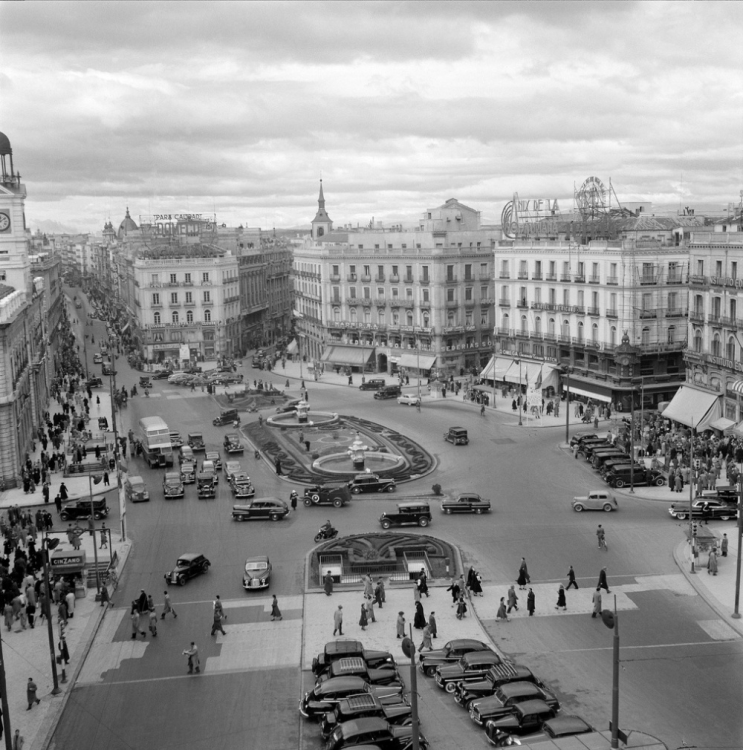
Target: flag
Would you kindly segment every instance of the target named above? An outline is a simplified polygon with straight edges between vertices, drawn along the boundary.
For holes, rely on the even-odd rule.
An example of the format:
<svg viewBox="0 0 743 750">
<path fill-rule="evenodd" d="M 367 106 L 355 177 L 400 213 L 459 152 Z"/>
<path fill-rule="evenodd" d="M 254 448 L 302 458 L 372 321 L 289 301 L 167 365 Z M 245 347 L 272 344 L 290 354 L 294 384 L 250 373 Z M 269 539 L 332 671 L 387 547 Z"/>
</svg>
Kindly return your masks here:
<svg viewBox="0 0 743 750">
<path fill-rule="evenodd" d="M 541 389 L 542 379 L 542 373 L 541 369 L 540 369 L 534 388 L 534 390 L 539 390 Z"/>
</svg>

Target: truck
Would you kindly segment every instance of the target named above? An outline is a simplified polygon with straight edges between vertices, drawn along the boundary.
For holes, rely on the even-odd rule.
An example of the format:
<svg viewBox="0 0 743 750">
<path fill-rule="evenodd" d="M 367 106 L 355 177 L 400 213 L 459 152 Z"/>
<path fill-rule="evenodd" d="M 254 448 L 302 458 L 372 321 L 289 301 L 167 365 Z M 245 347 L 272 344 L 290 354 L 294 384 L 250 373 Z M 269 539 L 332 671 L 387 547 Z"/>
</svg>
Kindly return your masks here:
<svg viewBox="0 0 743 750">
<path fill-rule="evenodd" d="M 139 419 L 138 439 L 142 449 L 142 454 L 150 468 L 157 467 L 173 466 L 173 451 L 169 428 L 161 417 L 152 416 Z"/>
</svg>

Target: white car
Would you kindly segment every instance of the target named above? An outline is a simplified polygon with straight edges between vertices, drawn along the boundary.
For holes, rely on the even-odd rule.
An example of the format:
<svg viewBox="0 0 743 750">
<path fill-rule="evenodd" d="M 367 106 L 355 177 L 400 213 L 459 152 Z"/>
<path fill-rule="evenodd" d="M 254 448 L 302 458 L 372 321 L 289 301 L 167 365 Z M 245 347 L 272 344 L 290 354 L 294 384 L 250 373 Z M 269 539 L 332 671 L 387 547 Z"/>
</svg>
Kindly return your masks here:
<svg viewBox="0 0 743 750">
<path fill-rule="evenodd" d="M 227 481 L 231 481 L 232 477 L 236 474 L 244 472 L 239 461 L 227 461 L 225 464 L 224 473 Z"/>
<path fill-rule="evenodd" d="M 103 360 L 103 356 L 99 353 L 95 353 L 94 356 L 94 364 L 101 364 Z"/>
<path fill-rule="evenodd" d="M 587 496 L 579 497 L 575 497 L 572 502 L 572 507 L 574 511 L 579 512 L 586 510 L 596 510 L 610 512 L 618 510 L 618 505 L 615 496 L 608 492 L 603 490 L 594 490 L 589 492 Z"/>
<path fill-rule="evenodd" d="M 420 404 L 421 399 L 418 395 L 412 394 L 401 394 L 397 399 L 398 404 L 416 405 Z"/>
</svg>

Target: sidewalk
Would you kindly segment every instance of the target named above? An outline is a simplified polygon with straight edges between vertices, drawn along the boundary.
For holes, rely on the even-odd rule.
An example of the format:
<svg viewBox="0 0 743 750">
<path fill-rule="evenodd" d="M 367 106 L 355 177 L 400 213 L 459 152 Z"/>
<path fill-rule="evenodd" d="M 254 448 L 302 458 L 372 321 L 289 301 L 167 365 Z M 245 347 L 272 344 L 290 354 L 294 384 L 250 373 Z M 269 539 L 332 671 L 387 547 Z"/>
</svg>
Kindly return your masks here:
<svg viewBox="0 0 743 750">
<path fill-rule="evenodd" d="M 99 625 L 107 610 L 95 601 L 96 586 L 86 589 L 86 597 L 76 600 L 74 614 L 68 621 L 66 637 L 70 658 L 69 665 L 57 665 L 60 693 L 56 696 L 52 695 L 53 681 L 47 622 L 36 617 L 35 628 L 19 631 L 19 623 L 15 623 L 11 633 L 3 626 L 2 641 L 9 709 L 9 715 L 6 719 L 13 734 L 17 728 L 25 739 L 25 750 L 41 750 L 46 747 L 57 724 Z M 119 534 L 112 532 L 113 547 L 119 559 L 118 572 L 122 570 L 130 548 L 129 543 L 122 543 Z M 40 702 L 28 712 L 25 685 L 30 676 L 37 685 Z M 59 635 L 56 606 L 52 603 L 52 618 L 55 654 L 58 654 Z M 93 561 L 93 539 L 86 533 L 81 539 L 88 561 Z M 58 549 L 72 549 L 64 533 L 59 533 L 60 543 Z M 99 550 L 99 562 L 110 560 L 110 552 Z M 67 680 L 63 682 L 63 669 Z"/>
</svg>

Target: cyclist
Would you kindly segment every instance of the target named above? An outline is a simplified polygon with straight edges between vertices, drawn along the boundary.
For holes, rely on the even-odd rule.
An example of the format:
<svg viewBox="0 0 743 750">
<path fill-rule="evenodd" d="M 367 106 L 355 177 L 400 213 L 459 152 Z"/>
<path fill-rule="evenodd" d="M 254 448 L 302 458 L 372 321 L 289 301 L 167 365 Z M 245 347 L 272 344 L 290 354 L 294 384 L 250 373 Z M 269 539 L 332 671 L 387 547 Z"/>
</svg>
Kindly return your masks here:
<svg viewBox="0 0 743 750">
<path fill-rule="evenodd" d="M 598 549 L 606 548 L 605 534 L 605 530 L 603 528 L 599 523 L 596 533 L 598 541 Z"/>
</svg>

